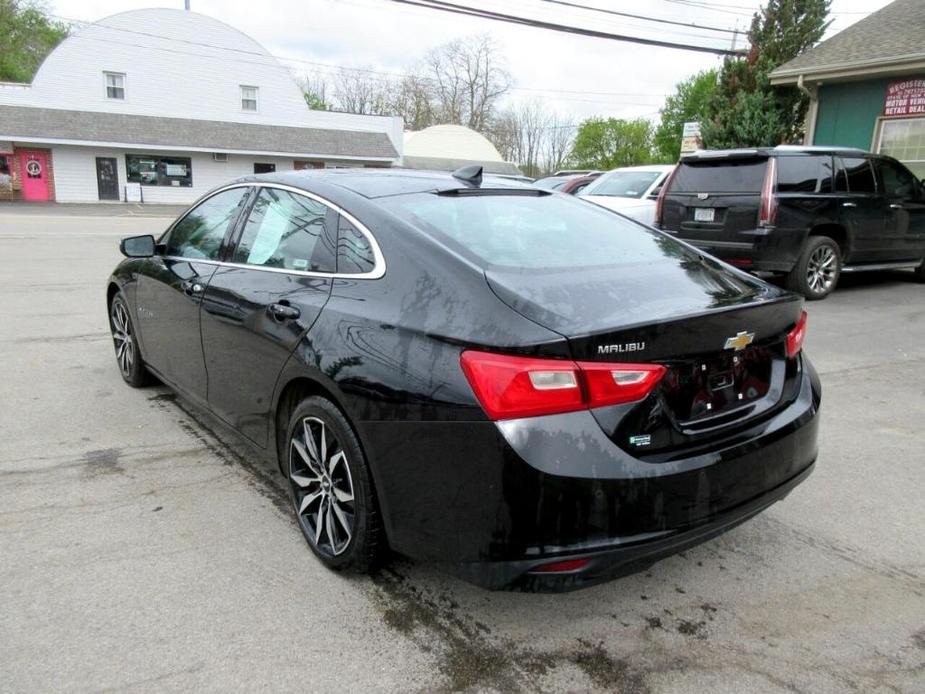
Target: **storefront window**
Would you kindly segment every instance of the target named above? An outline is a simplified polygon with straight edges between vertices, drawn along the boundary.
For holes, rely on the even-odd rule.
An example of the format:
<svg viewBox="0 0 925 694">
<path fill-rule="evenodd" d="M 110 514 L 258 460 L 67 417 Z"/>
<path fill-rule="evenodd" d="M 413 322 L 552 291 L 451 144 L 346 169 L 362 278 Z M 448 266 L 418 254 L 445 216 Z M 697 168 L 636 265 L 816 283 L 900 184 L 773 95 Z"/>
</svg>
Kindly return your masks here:
<svg viewBox="0 0 925 694">
<path fill-rule="evenodd" d="M 903 163 L 919 178 L 925 178 L 925 118 L 904 118 L 882 120 L 878 152 L 894 157 Z"/>
<path fill-rule="evenodd" d="M 191 158 L 179 157 L 166 157 L 150 155 L 137 155 L 127 154 L 126 159 L 127 181 L 149 186 L 192 187 L 192 180 Z"/>
</svg>

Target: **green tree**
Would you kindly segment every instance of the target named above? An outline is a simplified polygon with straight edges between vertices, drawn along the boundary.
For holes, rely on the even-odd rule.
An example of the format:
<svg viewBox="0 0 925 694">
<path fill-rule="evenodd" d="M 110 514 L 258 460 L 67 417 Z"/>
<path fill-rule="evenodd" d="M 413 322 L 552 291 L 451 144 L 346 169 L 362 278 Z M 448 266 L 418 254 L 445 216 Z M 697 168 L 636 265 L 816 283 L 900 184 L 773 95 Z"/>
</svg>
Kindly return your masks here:
<svg viewBox="0 0 925 694">
<path fill-rule="evenodd" d="M 707 107 L 716 88 L 717 70 L 708 70 L 696 74 L 677 84 L 675 88 L 675 93 L 667 97 L 665 105 L 661 112 L 661 122 L 656 128 L 653 140 L 658 159 L 668 163 L 674 163 L 679 159 L 683 126 L 685 122 L 704 121 L 708 113 Z"/>
<path fill-rule="evenodd" d="M 607 169 L 649 163 L 652 158 L 652 140 L 653 128 L 651 123 L 645 119 L 628 120 L 612 118 L 591 118 L 584 121 L 579 125 L 573 145 L 570 160 L 578 168 Z"/>
<path fill-rule="evenodd" d="M 52 49 L 66 37 L 69 31 L 67 25 L 50 17 L 45 4 L 34 0 L 0 0 L 0 81 L 19 82 L 30 82 L 40 64 Z"/>
<path fill-rule="evenodd" d="M 319 94 L 311 91 L 303 91 L 303 96 L 309 109 L 314 110 L 329 110 L 329 106 Z"/>
<path fill-rule="evenodd" d="M 707 107 L 708 116 L 702 124 L 702 134 L 705 145 L 711 148 L 724 148 L 750 146 L 769 146 L 801 140 L 808 99 L 797 87 L 771 87 L 769 77 L 771 71 L 817 43 L 827 29 L 830 0 L 768 0 L 767 5 L 754 15 L 748 35 L 750 46 L 748 54 L 742 58 L 727 58 L 721 70 L 719 83 Z"/>
</svg>

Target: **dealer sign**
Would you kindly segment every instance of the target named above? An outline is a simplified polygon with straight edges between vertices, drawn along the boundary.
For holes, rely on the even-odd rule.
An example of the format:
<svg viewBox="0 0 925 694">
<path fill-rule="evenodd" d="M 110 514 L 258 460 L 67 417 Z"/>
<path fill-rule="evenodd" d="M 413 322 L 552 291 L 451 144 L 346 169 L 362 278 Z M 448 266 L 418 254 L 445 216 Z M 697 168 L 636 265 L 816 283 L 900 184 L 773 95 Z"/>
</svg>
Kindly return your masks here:
<svg viewBox="0 0 925 694">
<path fill-rule="evenodd" d="M 887 89 L 883 112 L 883 116 L 892 117 L 925 114 L 925 79 L 914 79 L 912 80 L 897 80 L 890 83 Z"/>
</svg>

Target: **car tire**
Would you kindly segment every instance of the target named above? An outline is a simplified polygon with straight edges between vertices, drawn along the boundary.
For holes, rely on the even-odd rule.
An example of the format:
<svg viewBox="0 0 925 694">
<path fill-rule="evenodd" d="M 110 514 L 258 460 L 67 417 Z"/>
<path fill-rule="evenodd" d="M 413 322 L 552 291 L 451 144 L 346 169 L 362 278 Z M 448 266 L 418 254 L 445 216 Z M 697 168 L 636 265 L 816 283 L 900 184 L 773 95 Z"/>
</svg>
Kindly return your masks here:
<svg viewBox="0 0 925 694">
<path fill-rule="evenodd" d="M 130 386 L 138 388 L 148 385 L 152 380 L 143 360 L 131 314 L 124 296 L 119 291 L 110 303 L 109 312 L 109 320 L 118 366 L 123 379 Z"/>
<path fill-rule="evenodd" d="M 914 276 L 917 281 L 921 283 L 925 283 L 925 260 L 920 265 L 915 268 L 914 272 Z"/>
<path fill-rule="evenodd" d="M 329 569 L 368 573 L 380 565 L 384 557 L 386 544 L 383 526 L 368 463 L 353 429 L 341 411 L 328 399 L 316 395 L 305 399 L 295 408 L 290 417 L 286 442 L 286 471 L 296 520 L 311 550 Z"/>
<path fill-rule="evenodd" d="M 787 277 L 786 282 L 787 288 L 802 295 L 808 300 L 818 300 L 826 298 L 835 288 L 839 279 L 842 265 L 840 248 L 834 240 L 825 236 L 812 236 L 807 239 L 800 257 Z"/>
</svg>

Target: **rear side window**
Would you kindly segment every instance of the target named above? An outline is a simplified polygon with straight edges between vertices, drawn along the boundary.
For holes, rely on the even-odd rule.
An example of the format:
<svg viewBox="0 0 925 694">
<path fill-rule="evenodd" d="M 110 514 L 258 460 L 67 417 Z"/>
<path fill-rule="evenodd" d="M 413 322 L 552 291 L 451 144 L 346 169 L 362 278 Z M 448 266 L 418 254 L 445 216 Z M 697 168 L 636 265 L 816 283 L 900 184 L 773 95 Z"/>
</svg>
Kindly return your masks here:
<svg viewBox="0 0 925 694">
<path fill-rule="evenodd" d="M 253 206 L 234 254 L 234 262 L 299 271 L 334 272 L 334 245 L 327 231 L 326 219 L 328 214 L 327 206 L 311 198 L 284 190 L 269 188 L 262 188 Z"/>
<path fill-rule="evenodd" d="M 342 274 L 359 274 L 371 272 L 375 266 L 375 256 L 369 239 L 353 224 L 343 215 L 339 215 L 338 224 L 337 257 L 337 273 Z"/>
<path fill-rule="evenodd" d="M 672 193 L 760 193 L 763 185 L 768 159 L 756 159 L 734 160 L 730 159 L 713 162 L 680 163 L 669 190 Z"/>
<path fill-rule="evenodd" d="M 807 193 L 826 192 L 831 191 L 831 179 L 830 156 L 781 156 L 776 159 L 777 167 L 777 191 L 782 193 L 797 192 Z"/>
<path fill-rule="evenodd" d="M 840 192 L 863 193 L 876 193 L 876 187 L 873 170 L 870 161 L 865 158 L 846 158 L 840 158 L 840 165 L 836 177 L 836 190 Z"/>
<path fill-rule="evenodd" d="M 383 199 L 382 203 L 404 220 L 469 258 L 481 267 L 501 267 L 519 269 L 543 269 L 600 267 L 661 260 L 669 252 L 682 257 L 688 253 L 680 244 L 616 214 L 570 196 L 528 195 L 488 193 L 450 196 L 424 193 Z"/>
<path fill-rule="evenodd" d="M 166 241 L 166 255 L 194 259 L 218 259 L 226 232 L 238 217 L 241 206 L 250 188 L 242 187 L 230 189 L 209 197 L 191 210 L 172 228 Z"/>
</svg>

